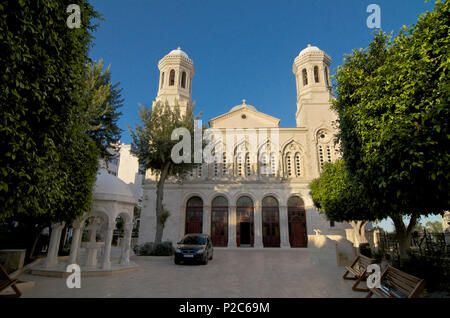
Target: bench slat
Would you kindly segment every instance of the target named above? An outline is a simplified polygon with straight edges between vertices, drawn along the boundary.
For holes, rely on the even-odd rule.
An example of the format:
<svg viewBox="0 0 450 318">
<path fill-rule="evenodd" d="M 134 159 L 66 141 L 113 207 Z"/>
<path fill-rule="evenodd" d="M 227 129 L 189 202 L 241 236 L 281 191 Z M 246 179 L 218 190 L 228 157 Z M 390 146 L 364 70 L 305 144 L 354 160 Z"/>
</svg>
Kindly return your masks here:
<svg viewBox="0 0 450 318">
<path fill-rule="evenodd" d="M 393 276 L 394 276 L 402 280 L 403 280 L 412 286 L 415 286 L 420 280 L 419 278 L 409 275 L 403 275 L 406 273 L 402 273 L 398 271 L 390 271 L 390 275 Z"/>
<path fill-rule="evenodd" d="M 409 280 L 398 274 L 399 273 L 390 272 L 388 276 L 390 278 L 394 281 L 408 289 L 413 290 L 417 284 L 420 280 L 412 281 Z"/>
<path fill-rule="evenodd" d="M 425 284 L 424 280 L 422 280 L 409 274 L 403 272 L 389 265 L 388 265 L 384 271 L 382 277 L 381 288 L 370 289 L 371 292 L 379 296 L 384 297 L 400 298 L 405 297 L 409 298 L 414 297 L 420 297 Z M 370 297 L 370 294 L 367 296 Z"/>
<path fill-rule="evenodd" d="M 385 284 L 384 285 L 399 291 L 402 294 L 406 296 L 407 296 L 411 293 L 412 289 L 413 288 L 407 287 L 404 286 L 401 281 L 397 280 L 394 280 L 390 277 L 388 277 Z"/>
</svg>

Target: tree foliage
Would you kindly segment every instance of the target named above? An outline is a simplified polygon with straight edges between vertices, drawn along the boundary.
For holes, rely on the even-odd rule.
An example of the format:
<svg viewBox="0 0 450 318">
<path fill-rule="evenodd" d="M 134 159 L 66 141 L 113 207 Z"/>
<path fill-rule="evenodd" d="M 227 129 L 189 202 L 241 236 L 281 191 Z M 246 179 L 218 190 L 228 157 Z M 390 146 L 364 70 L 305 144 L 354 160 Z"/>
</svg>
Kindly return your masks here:
<svg viewBox="0 0 450 318">
<path fill-rule="evenodd" d="M 370 194 L 374 206 L 380 207 L 380 213 L 393 219 L 397 233 L 407 237 L 420 216 L 435 213 L 440 213 L 449 208 L 450 155 L 448 151 L 450 144 L 450 134 L 448 127 L 450 92 L 449 69 L 450 26 L 449 1 L 442 2 L 438 1 L 433 11 L 421 15 L 416 24 L 409 28 L 404 27 L 395 38 L 380 31 L 374 38 L 367 49 L 354 50 L 351 55 L 347 56 L 343 65 L 338 68 L 335 88 L 337 96 L 333 108 L 337 111 L 339 128 L 338 139 L 341 145 L 347 173 L 361 183 L 365 192 Z M 411 216 L 409 227 L 405 228 L 402 216 Z"/>
<path fill-rule="evenodd" d="M 1 107 L 0 134 L 0 146 L 2 150 L 0 157 L 0 219 L 25 215 L 32 217 L 43 217 L 55 221 L 65 220 L 69 221 L 79 214 L 85 212 L 90 203 L 91 192 L 96 170 L 98 152 L 93 141 L 89 137 L 81 120 L 83 107 L 80 103 L 80 93 L 93 32 L 96 26 L 92 20 L 99 17 L 87 0 L 71 1 L 42 0 L 38 1 L 0 1 L 0 103 Z M 81 28 L 69 29 L 66 24 L 67 17 L 66 8 L 71 3 L 79 4 L 81 9 Z"/>
<path fill-rule="evenodd" d="M 442 233 L 443 231 L 443 227 L 442 222 L 438 221 L 429 221 L 425 224 L 427 232 L 436 233 Z"/>
<path fill-rule="evenodd" d="M 84 76 L 82 90 L 80 94 L 82 98 L 82 103 L 85 108 L 83 121 L 88 125 L 87 129 L 91 138 L 94 140 L 101 153 L 101 157 L 107 158 L 111 155 L 107 148 L 111 149 L 120 140 L 121 130 L 118 126 L 117 122 L 121 114 L 119 108 L 123 106 L 123 100 L 121 96 L 122 89 L 118 87 L 120 83 L 111 84 L 111 77 L 110 64 L 104 72 L 103 60 L 96 62 L 88 62 Z"/>
<path fill-rule="evenodd" d="M 376 211 L 370 210 L 372 206 L 370 200 L 364 192 L 362 187 L 354 180 L 350 180 L 345 168 L 343 160 L 338 160 L 333 163 L 326 163 L 320 177 L 312 181 L 310 185 L 310 192 L 314 205 L 324 213 L 330 221 L 345 222 L 356 220 L 362 220 L 373 221 L 377 218 Z"/>
<path fill-rule="evenodd" d="M 132 137 L 132 142 L 131 153 L 136 155 L 146 170 L 149 169 L 158 175 L 156 207 L 155 208 L 157 223 L 157 227 L 155 237 L 155 243 L 160 243 L 162 239 L 164 223 L 164 208 L 162 203 L 164 194 L 164 184 L 168 176 L 182 177 L 189 171 L 197 165 L 193 160 L 193 150 L 190 154 L 191 162 L 187 163 L 184 162 L 175 164 L 171 159 L 172 148 L 180 141 L 171 139 L 174 130 L 178 128 L 186 128 L 190 134 L 189 144 L 194 145 L 194 117 L 192 112 L 193 108 L 188 108 L 185 115 L 181 115 L 180 108 L 177 103 L 171 106 L 157 102 L 150 109 L 142 106 L 139 115 L 142 122 L 142 126 L 136 125 L 134 132 L 130 127 L 130 133 Z"/>
<path fill-rule="evenodd" d="M 422 15 L 415 26 L 402 29 L 398 37 L 391 41 L 391 37 L 383 33 L 377 33 L 368 50 L 355 50 L 338 70 L 336 78 L 336 87 L 337 97 L 334 106 L 339 115 L 339 130 L 338 137 L 342 146 L 343 154 L 349 173 L 356 176 L 372 194 L 376 194 L 376 199 L 386 206 L 389 212 L 398 211 L 404 214 L 424 214 L 440 212 L 449 207 L 450 154 L 448 153 L 450 137 L 448 126 L 450 94 L 449 69 L 449 1 L 444 4 L 437 2 L 435 11 Z"/>
</svg>

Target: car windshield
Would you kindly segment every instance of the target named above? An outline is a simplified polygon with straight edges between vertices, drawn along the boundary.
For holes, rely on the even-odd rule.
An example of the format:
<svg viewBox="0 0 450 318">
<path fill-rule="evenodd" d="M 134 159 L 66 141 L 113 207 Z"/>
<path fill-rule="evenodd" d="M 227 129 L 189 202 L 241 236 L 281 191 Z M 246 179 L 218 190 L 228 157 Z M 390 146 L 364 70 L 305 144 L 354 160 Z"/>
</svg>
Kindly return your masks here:
<svg viewBox="0 0 450 318">
<path fill-rule="evenodd" d="M 202 245 L 206 244 L 206 240 L 205 237 L 199 236 L 186 236 L 181 242 L 182 244 L 197 245 Z"/>
</svg>

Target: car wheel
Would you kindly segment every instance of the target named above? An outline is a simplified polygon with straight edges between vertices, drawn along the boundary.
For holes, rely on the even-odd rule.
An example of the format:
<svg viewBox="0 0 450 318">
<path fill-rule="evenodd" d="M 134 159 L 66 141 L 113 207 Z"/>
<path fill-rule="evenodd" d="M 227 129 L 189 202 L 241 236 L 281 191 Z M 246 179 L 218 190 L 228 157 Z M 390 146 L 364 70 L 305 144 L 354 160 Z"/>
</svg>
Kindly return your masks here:
<svg viewBox="0 0 450 318">
<path fill-rule="evenodd" d="M 208 256 L 205 256 L 205 258 L 202 263 L 203 265 L 207 265 L 208 263 Z"/>
<path fill-rule="evenodd" d="M 174 261 L 175 264 L 179 265 L 180 263 L 180 261 L 176 259 Z"/>
<path fill-rule="evenodd" d="M 213 254 L 211 254 L 211 257 L 210 255 L 209 260 L 212 260 L 213 258 Z"/>
</svg>

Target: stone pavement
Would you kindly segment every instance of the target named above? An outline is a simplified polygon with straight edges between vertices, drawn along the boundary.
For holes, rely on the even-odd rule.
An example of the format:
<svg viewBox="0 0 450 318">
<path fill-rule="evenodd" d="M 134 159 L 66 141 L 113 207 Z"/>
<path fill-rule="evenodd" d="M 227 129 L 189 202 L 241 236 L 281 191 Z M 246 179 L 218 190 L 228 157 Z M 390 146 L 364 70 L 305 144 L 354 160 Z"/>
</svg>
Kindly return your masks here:
<svg viewBox="0 0 450 318">
<path fill-rule="evenodd" d="M 139 270 L 110 276 L 96 277 L 81 277 L 81 289 L 70 289 L 66 287 L 65 279 L 27 275 L 23 275 L 19 278 L 26 281 L 30 280 L 35 281 L 35 288 L 23 291 L 23 297 L 165 297 L 226 297 L 246 298 L 253 297 L 296 297 L 364 297 L 367 293 L 353 292 L 351 288 L 353 281 L 344 281 L 342 277 L 344 269 L 335 265 L 336 261 L 331 257 L 318 256 L 310 249 L 271 249 L 257 250 L 249 248 L 231 249 L 222 249 L 216 248 L 214 252 L 214 259 L 206 265 L 175 265 L 171 257 L 163 257 L 135 256 L 130 259 L 142 267 Z"/>
</svg>

